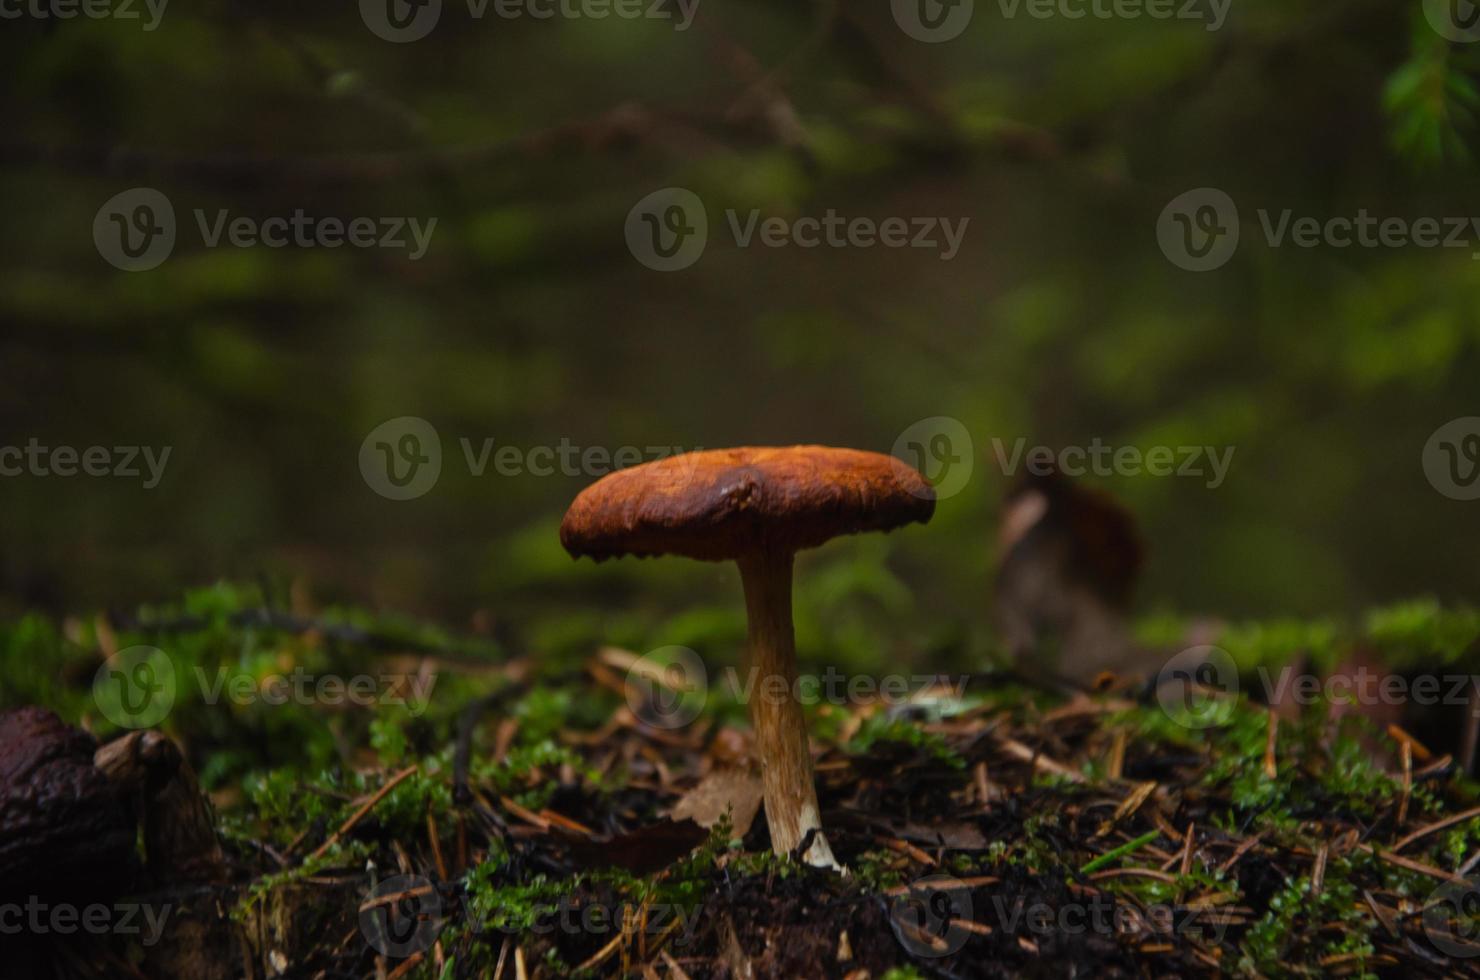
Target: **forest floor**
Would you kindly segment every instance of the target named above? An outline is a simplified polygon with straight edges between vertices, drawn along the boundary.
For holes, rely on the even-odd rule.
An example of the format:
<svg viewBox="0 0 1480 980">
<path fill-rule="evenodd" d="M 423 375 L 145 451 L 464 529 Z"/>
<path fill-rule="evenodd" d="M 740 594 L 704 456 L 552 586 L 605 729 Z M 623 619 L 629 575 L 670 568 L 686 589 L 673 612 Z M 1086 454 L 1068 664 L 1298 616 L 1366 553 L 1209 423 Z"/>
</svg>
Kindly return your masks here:
<svg viewBox="0 0 1480 980">
<path fill-rule="evenodd" d="M 525 659 L 490 658 L 425 635 L 388 639 L 362 624 L 307 622 L 200 603 L 169 621 L 75 623 L 56 631 L 26 620 L 5 634 L 4 665 L 61 663 L 11 690 L 98 730 L 100 742 L 129 736 L 88 683 L 97 652 L 169 648 L 180 691 L 158 728 L 180 746 L 209 798 L 220 852 L 187 867 L 147 850 L 123 895 L 170 912 L 159 935 L 26 936 L 21 961 L 68 976 L 149 976 L 438 977 L 855 978 L 1070 976 L 1480 976 L 1479 902 L 1480 794 L 1447 757 L 1395 727 L 1382 732 L 1356 718 L 1282 717 L 1249 700 L 1183 690 L 1175 703 L 1131 685 L 1066 698 L 978 675 L 961 687 L 922 685 L 894 703 L 858 698 L 809 708 L 823 827 L 844 875 L 772 855 L 744 707 L 713 705 L 674 725 L 686 697 L 634 669 L 633 654 L 602 648 L 553 675 Z M 222 664 L 256 679 L 308 669 L 379 678 L 377 707 L 325 709 L 322 687 L 311 703 L 263 704 L 263 686 L 210 703 Z M 183 825 L 179 799 L 153 784 L 134 807 L 144 829 Z"/>
</svg>

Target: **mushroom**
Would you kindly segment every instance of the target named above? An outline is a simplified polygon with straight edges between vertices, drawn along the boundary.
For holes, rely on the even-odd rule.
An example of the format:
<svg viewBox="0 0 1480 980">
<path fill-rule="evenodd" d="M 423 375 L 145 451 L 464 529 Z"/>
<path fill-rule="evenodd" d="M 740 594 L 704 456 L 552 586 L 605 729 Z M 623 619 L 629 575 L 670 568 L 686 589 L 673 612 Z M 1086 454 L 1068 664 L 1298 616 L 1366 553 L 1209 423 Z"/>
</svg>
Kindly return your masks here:
<svg viewBox="0 0 1480 980">
<path fill-rule="evenodd" d="M 813 866 L 839 867 L 822 832 L 804 716 L 794 697 L 797 675 L 791 604 L 793 555 L 840 535 L 892 529 L 914 521 L 927 522 L 934 511 L 934 490 L 917 471 L 889 455 L 815 445 L 781 448 L 753 447 L 695 452 L 669 457 L 609 474 L 577 495 L 559 529 L 562 543 L 573 557 L 651 556 L 673 554 L 706 561 L 732 560 L 738 563 L 746 600 L 750 665 L 757 675 L 749 707 L 763 773 L 764 807 L 776 854 L 790 855 L 812 834 L 804 859 Z"/>
</svg>

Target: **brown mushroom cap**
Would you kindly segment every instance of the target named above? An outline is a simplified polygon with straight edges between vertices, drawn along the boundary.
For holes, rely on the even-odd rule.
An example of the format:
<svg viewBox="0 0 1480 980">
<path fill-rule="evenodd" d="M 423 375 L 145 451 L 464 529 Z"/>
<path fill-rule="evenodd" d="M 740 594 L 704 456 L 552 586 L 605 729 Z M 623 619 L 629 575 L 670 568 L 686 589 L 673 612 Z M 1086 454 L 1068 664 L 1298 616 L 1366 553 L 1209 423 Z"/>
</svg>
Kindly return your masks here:
<svg viewBox="0 0 1480 980">
<path fill-rule="evenodd" d="M 836 536 L 867 531 L 883 531 L 932 517 L 935 501 L 933 489 L 918 472 L 894 457 L 873 452 L 817 446 L 748 447 L 687 453 L 614 472 L 584 490 L 570 506 L 560 528 L 561 542 L 574 557 L 589 556 L 599 561 L 609 557 L 672 554 L 703 560 L 729 560 L 764 551 L 786 552 L 815 547 Z"/>
</svg>

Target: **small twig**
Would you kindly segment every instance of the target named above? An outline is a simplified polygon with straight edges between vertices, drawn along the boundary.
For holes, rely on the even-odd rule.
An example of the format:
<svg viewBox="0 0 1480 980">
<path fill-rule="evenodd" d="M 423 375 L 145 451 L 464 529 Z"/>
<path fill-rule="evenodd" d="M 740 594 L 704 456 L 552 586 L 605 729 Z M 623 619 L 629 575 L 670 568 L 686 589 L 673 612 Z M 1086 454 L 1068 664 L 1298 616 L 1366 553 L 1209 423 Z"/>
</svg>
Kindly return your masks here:
<svg viewBox="0 0 1480 980">
<path fill-rule="evenodd" d="M 548 831 L 550 827 L 550 821 L 522 806 L 508 796 L 500 796 L 499 802 L 505 810 L 518 819 L 542 831 Z"/>
<path fill-rule="evenodd" d="M 323 855 L 326 851 L 351 830 L 400 783 L 418 770 L 419 765 L 413 765 L 396 774 L 359 808 L 318 848 L 310 854 L 306 861 L 312 861 Z"/>
<path fill-rule="evenodd" d="M 876 836 L 875 840 L 882 845 L 890 850 L 907 856 L 919 863 L 929 866 L 935 866 L 938 862 L 930 855 L 919 847 L 899 839 Z"/>
<path fill-rule="evenodd" d="M 933 893 L 938 892 L 961 890 L 987 886 L 999 883 L 1000 878 L 993 876 L 978 876 L 961 879 L 947 880 L 933 880 L 928 885 L 920 886 L 913 884 L 902 885 L 887 889 L 882 893 L 887 897 L 896 897 L 908 894 L 917 889 L 926 890 Z"/>
<path fill-rule="evenodd" d="M 379 908 L 394 905 L 406 899 L 433 894 L 436 890 L 435 885 L 427 884 L 377 896 L 362 903 L 358 909 L 361 913 Z"/>
<path fill-rule="evenodd" d="M 1319 897 L 1323 890 L 1325 876 L 1329 854 L 1329 846 L 1323 844 L 1318 851 L 1314 862 L 1311 879 L 1311 897 Z"/>
<path fill-rule="evenodd" d="M 1376 848 L 1369 844 L 1365 843 L 1358 845 L 1359 849 L 1369 852 L 1380 859 L 1397 866 L 1443 881 L 1464 881 L 1463 876 L 1445 871 L 1422 862 L 1407 858 L 1388 851 Z"/>
<path fill-rule="evenodd" d="M 1050 773 L 1064 778 L 1072 782 L 1082 782 L 1086 780 L 1082 774 L 1068 767 L 1016 740 L 1004 735 L 997 738 L 998 742 L 1009 755 Z"/>
<path fill-rule="evenodd" d="M 398 980 L 405 976 L 425 959 L 425 951 L 419 951 L 412 954 L 391 972 L 387 975 L 386 980 Z"/>
<path fill-rule="evenodd" d="M 1397 742 L 1408 745 L 1413 754 L 1414 758 L 1421 762 L 1428 762 L 1432 757 L 1432 752 L 1425 746 L 1405 730 L 1396 724 L 1389 724 L 1386 729 L 1387 734 Z"/>
<path fill-rule="evenodd" d="M 1110 753 L 1106 766 L 1107 779 L 1116 780 L 1122 779 L 1127 740 L 1127 732 L 1123 729 L 1117 729 L 1113 737 Z"/>
<path fill-rule="evenodd" d="M 1277 779 L 1278 773 L 1276 754 L 1277 738 L 1279 723 L 1279 716 L 1272 710 L 1268 712 L 1266 743 L 1265 748 L 1263 766 L 1264 775 L 1271 780 Z"/>
<path fill-rule="evenodd" d="M 974 782 L 977 801 L 983 808 L 990 804 L 992 794 L 987 764 L 979 761 L 973 769 Z"/>
<path fill-rule="evenodd" d="M 447 881 L 449 877 L 439 838 L 439 829 L 433 813 L 429 806 L 427 813 L 427 829 L 434 860 L 440 880 Z"/>
<path fill-rule="evenodd" d="M 1472 772 L 1478 743 L 1480 740 L 1480 699 L 1472 682 L 1467 695 L 1465 724 L 1459 756 L 1459 763 L 1462 773 L 1468 777 Z"/>
<path fill-rule="evenodd" d="M 1475 807 L 1442 819 L 1419 829 L 1411 833 L 1394 844 L 1392 848 L 1394 852 L 1400 851 L 1415 841 L 1431 834 L 1463 822 L 1480 816 L 1480 807 Z"/>
<path fill-rule="evenodd" d="M 1411 742 L 1403 739 L 1400 743 L 1400 754 L 1403 773 L 1402 788 L 1396 824 L 1399 828 L 1406 822 L 1413 782 L 1413 746 Z"/>
<path fill-rule="evenodd" d="M 619 931 L 609 942 L 590 957 L 575 968 L 577 973 L 595 969 L 616 953 L 626 937 L 624 932 Z"/>
<path fill-rule="evenodd" d="M 1147 781 L 1139 784 L 1127 796 L 1117 808 L 1110 823 L 1117 824 L 1135 814 L 1156 789 L 1158 784 L 1154 781 Z"/>
</svg>

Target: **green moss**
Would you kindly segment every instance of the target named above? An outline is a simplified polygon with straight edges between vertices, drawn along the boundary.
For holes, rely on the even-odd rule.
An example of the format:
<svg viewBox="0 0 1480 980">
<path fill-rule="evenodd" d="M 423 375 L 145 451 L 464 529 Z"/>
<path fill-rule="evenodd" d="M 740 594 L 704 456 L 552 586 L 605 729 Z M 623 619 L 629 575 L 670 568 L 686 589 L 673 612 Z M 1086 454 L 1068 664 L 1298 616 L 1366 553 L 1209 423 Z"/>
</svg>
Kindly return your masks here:
<svg viewBox="0 0 1480 980">
<path fill-rule="evenodd" d="M 1374 952 L 1368 936 L 1376 924 L 1349 877 L 1354 867 L 1345 859 L 1333 858 L 1328 864 L 1322 889 L 1318 894 L 1313 892 L 1311 877 L 1303 876 L 1289 883 L 1272 897 L 1265 913 L 1249 930 L 1242 943 L 1239 967 L 1242 972 L 1278 976 L 1289 975 L 1291 962 L 1315 961 L 1329 955 L 1356 954 L 1358 976 L 1370 976 L 1365 960 Z"/>
<path fill-rule="evenodd" d="M 1459 662 L 1468 654 L 1472 661 L 1480 658 L 1476 644 L 1480 639 L 1480 610 L 1463 606 L 1446 610 L 1435 599 L 1420 599 L 1369 611 L 1365 621 L 1365 633 L 1377 647 L 1387 663 L 1398 666 L 1438 662 L 1448 664 Z M 1469 666 L 1480 666 L 1471 661 Z"/>
<path fill-rule="evenodd" d="M 275 893 L 288 886 L 314 876 L 328 868 L 361 866 L 371 854 L 371 847 L 361 842 L 336 843 L 319 855 L 309 855 L 301 864 L 252 880 L 229 914 L 236 922 L 247 923 L 265 907 Z"/>
<path fill-rule="evenodd" d="M 844 746 L 844 750 L 852 754 L 859 755 L 867 753 L 872 746 L 879 742 L 892 742 L 907 745 L 923 751 L 937 760 L 957 770 L 965 770 L 966 764 L 965 759 L 947 744 L 944 738 L 938 733 L 926 731 L 915 723 L 904 719 L 891 719 L 884 713 L 876 713 L 865 720 L 853 738 Z"/>
</svg>

